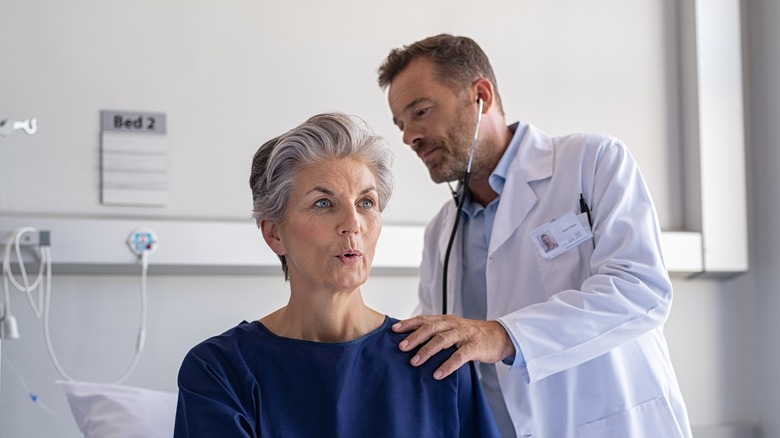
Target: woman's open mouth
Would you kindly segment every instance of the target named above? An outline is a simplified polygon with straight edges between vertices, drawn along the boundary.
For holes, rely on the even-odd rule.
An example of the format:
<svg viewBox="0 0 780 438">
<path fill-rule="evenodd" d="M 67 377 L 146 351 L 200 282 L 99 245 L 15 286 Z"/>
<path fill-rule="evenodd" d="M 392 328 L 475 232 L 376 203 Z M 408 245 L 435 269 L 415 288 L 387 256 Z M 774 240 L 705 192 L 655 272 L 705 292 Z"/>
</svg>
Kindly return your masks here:
<svg viewBox="0 0 780 438">
<path fill-rule="evenodd" d="M 354 263 L 362 257 L 362 253 L 358 250 L 349 250 L 342 253 L 337 256 L 342 262 L 347 263 Z"/>
</svg>

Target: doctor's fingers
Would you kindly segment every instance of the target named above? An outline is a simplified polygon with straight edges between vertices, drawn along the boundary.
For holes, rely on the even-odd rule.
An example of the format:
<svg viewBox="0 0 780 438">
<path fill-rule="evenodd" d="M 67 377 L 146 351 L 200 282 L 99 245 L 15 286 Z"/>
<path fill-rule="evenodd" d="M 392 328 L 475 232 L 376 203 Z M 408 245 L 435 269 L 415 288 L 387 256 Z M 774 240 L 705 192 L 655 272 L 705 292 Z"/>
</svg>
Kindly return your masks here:
<svg viewBox="0 0 780 438">
<path fill-rule="evenodd" d="M 407 351 L 417 345 L 423 344 L 410 361 L 411 365 L 418 366 L 424 363 L 434 355 L 445 349 L 454 346 L 458 348 L 437 371 L 434 375 L 437 379 L 444 378 L 478 355 L 480 342 L 485 336 L 481 336 L 485 331 L 482 326 L 487 322 L 471 320 L 450 316 L 433 316 L 399 345 L 403 351 Z"/>
<path fill-rule="evenodd" d="M 426 323 L 432 323 L 443 322 L 451 316 L 443 315 L 421 315 L 402 320 L 393 325 L 392 328 L 396 333 L 403 333 L 418 329 Z"/>
<path fill-rule="evenodd" d="M 446 334 L 453 335 L 461 341 L 456 341 L 457 350 L 434 373 L 434 378 L 438 380 L 446 377 L 470 361 L 478 361 L 488 363 L 495 363 L 514 353 L 514 347 L 508 335 L 501 324 L 495 321 L 476 321 L 464 320 L 470 323 Z"/>
<path fill-rule="evenodd" d="M 456 317 L 439 315 L 422 315 L 398 322 L 392 328 L 397 333 L 401 333 L 414 331 L 399 344 L 399 348 L 403 351 L 409 351 L 428 341 L 438 334 L 452 329 L 456 324 L 452 321 Z"/>
</svg>

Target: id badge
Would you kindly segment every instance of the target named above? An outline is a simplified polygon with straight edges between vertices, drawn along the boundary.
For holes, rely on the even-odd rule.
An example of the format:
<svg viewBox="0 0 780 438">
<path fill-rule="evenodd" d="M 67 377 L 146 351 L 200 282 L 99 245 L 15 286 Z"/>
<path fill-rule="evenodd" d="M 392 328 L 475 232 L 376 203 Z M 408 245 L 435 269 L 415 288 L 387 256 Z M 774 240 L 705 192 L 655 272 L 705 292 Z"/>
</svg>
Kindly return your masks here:
<svg viewBox="0 0 780 438">
<path fill-rule="evenodd" d="M 562 216 L 553 220 L 546 224 L 532 231 L 530 236 L 535 245 L 544 259 L 548 260 L 552 259 L 585 241 L 592 238 L 592 233 L 587 224 L 583 224 L 574 212 L 568 212 Z"/>
</svg>

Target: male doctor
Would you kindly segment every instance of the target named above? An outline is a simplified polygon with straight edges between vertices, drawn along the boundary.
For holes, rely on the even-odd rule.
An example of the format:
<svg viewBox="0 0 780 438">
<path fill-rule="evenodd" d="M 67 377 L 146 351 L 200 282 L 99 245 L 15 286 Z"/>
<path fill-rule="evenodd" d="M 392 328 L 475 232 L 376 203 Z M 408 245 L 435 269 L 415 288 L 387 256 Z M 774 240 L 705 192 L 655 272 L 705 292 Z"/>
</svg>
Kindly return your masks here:
<svg viewBox="0 0 780 438">
<path fill-rule="evenodd" d="M 379 69 L 379 85 L 386 90 L 394 122 L 402 132 L 403 139 L 424 162 L 434 183 L 462 181 L 467 170 L 473 135 L 477 138 L 462 211 L 452 202 L 446 203 L 426 228 L 419 291 L 419 316 L 399 322 L 393 330 L 412 333 L 398 346 L 403 352 L 420 348 L 410 361 L 416 367 L 444 348 L 456 346 L 456 351 L 432 376 L 441 380 L 471 359 L 479 362 L 482 383 L 504 437 L 691 437 L 690 426 L 662 330 L 672 302 L 672 288 L 661 254 L 658 223 L 655 208 L 635 161 L 621 140 L 601 135 L 550 136 L 523 121 L 507 126 L 494 73 L 487 57 L 472 39 L 440 34 L 391 51 Z M 457 213 L 462 227 L 457 232 L 446 272 L 444 258 Z M 550 234 L 560 246 L 547 252 L 540 236 Z M 443 276 L 447 276 L 447 315 L 442 315 Z"/>
</svg>

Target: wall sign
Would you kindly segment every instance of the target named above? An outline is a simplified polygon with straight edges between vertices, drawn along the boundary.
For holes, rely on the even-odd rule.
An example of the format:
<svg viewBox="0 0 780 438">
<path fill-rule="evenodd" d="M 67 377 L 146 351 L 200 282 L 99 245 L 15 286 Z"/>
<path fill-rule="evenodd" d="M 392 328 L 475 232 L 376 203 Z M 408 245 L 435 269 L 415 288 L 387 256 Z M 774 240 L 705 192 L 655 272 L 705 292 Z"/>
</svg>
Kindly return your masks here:
<svg viewBox="0 0 780 438">
<path fill-rule="evenodd" d="M 156 112 L 116 111 L 102 110 L 101 115 L 101 203 L 108 205 L 164 206 L 167 202 L 167 187 L 168 177 L 166 129 L 166 114 Z"/>
<path fill-rule="evenodd" d="M 163 113 L 148 113 L 121 111 L 111 111 L 103 110 L 101 113 L 101 131 L 145 133 L 162 134 L 166 134 L 166 115 Z"/>
</svg>

